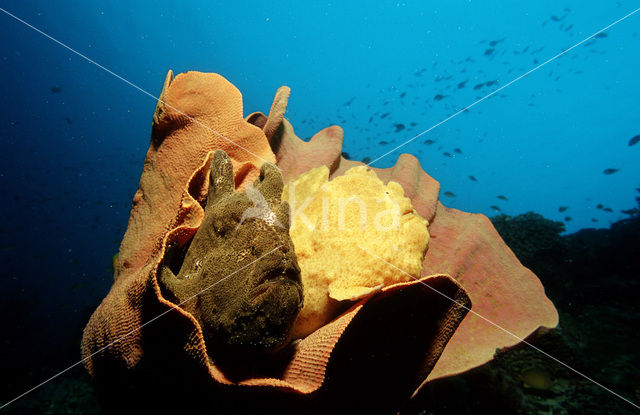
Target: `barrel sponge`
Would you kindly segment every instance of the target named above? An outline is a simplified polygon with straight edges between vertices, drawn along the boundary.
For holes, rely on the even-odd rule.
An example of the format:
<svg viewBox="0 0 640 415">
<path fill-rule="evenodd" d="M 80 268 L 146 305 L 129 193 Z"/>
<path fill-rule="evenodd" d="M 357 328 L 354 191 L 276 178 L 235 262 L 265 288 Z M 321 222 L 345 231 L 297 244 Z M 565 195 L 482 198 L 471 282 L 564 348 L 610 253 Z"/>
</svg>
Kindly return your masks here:
<svg viewBox="0 0 640 415">
<path fill-rule="evenodd" d="M 340 301 L 361 299 L 389 285 L 410 280 L 412 276 L 419 279 L 429 238 L 426 221 L 415 212 L 401 185 L 391 181 L 386 185 L 379 179 L 374 171 L 366 166 L 355 167 L 329 182 L 329 169 L 322 165 L 299 176 L 283 188 L 283 199 L 288 201 L 292 210 L 292 221 L 290 233 L 301 270 L 302 281 L 304 289 L 304 306 L 294 324 L 292 338 L 304 337 L 328 322 L 335 313 Z"/>
</svg>

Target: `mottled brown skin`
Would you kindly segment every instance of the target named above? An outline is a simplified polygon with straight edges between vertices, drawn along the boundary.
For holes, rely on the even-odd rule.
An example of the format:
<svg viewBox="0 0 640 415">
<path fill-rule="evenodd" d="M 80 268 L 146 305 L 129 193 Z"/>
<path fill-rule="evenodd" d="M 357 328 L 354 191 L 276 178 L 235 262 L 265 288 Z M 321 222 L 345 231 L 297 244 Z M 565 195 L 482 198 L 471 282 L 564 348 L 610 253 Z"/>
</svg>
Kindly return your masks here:
<svg viewBox="0 0 640 415">
<path fill-rule="evenodd" d="M 283 185 L 281 173 L 270 162 L 263 165 L 254 186 L 264 197 L 268 205 L 259 210 L 245 192 L 235 192 L 232 162 L 224 151 L 216 151 L 211 166 L 209 191 L 204 220 L 188 246 L 181 248 L 170 246 L 158 272 L 159 282 L 165 296 L 193 315 L 201 325 L 209 354 L 213 359 L 230 355 L 238 357 L 276 351 L 284 346 L 290 329 L 303 303 L 302 287 L 299 268 L 289 233 L 289 205 L 280 199 Z"/>
</svg>

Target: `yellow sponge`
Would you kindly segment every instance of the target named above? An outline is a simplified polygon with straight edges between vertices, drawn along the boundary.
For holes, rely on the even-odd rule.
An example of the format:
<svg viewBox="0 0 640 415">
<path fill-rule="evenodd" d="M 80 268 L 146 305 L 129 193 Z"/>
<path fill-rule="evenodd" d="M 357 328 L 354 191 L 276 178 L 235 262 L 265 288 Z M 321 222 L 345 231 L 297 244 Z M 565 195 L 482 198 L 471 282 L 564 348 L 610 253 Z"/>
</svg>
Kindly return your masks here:
<svg viewBox="0 0 640 415">
<path fill-rule="evenodd" d="M 373 293 L 385 286 L 411 279 L 406 273 L 418 278 L 422 268 L 422 262 L 428 243 L 427 221 L 417 214 L 398 183 L 390 181 L 386 186 L 368 166 L 355 167 L 329 182 L 329 170 L 325 165 L 302 174 L 284 187 L 282 199 L 288 201 L 292 209 L 290 233 L 301 270 L 304 293 L 304 306 L 294 324 L 292 338 L 304 337 L 328 322 L 341 300 L 357 300 Z"/>
</svg>

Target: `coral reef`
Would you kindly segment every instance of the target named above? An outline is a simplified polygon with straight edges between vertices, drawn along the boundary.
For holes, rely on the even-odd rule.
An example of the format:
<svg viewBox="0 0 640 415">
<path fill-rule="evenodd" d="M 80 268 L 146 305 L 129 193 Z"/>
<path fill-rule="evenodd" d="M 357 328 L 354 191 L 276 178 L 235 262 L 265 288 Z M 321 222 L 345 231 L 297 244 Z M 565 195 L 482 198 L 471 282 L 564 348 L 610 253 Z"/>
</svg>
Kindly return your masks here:
<svg viewBox="0 0 640 415">
<path fill-rule="evenodd" d="M 533 212 L 528 212 L 517 216 L 510 216 L 503 214 L 492 217 L 491 221 L 500 235 L 525 267 L 535 270 L 536 274 L 541 280 L 550 297 L 557 301 L 562 301 L 562 295 L 564 291 L 559 285 L 565 283 L 553 272 L 562 267 L 568 256 L 566 239 L 561 236 L 565 229 L 563 223 L 545 218 L 541 215 Z"/>
<path fill-rule="evenodd" d="M 536 261 L 550 252 L 555 252 L 563 249 L 563 241 L 560 235 L 565 229 L 563 222 L 549 220 L 540 215 L 533 212 L 528 212 L 514 217 L 503 214 L 491 218 L 492 223 L 507 245 L 515 252 L 522 263 L 527 266 Z"/>
<path fill-rule="evenodd" d="M 541 267 L 531 269 L 544 280 L 553 280 L 552 275 L 562 275 L 557 295 L 568 300 L 556 302 L 561 316 L 561 326 L 543 336 L 526 339 L 531 343 L 635 402 L 640 399 L 639 379 L 640 363 L 634 346 L 640 342 L 636 328 L 640 325 L 640 313 L 633 299 L 639 283 L 635 277 L 640 271 L 638 259 L 640 244 L 638 240 L 640 221 L 636 218 L 613 224 L 610 229 L 587 229 L 561 237 L 563 252 L 571 252 L 571 265 L 564 269 L 563 260 L 549 268 L 548 275 Z M 604 408 L 615 414 L 635 414 L 636 409 L 583 378 L 557 364 L 527 345 L 521 345 L 499 353 L 487 364 L 459 375 L 437 380 L 426 385 L 416 397 L 406 404 L 400 414 L 440 414 L 459 413 L 528 414 L 551 413 L 562 415 L 571 413 L 598 414 Z M 86 375 L 81 371 L 71 371 L 31 394 L 29 399 L 18 401 L 4 409 L 9 413 L 101 413 Z M 36 384 L 60 368 L 41 365 L 35 373 L 23 371 L 21 375 L 5 379 L 7 400 L 22 392 L 25 384 Z M 544 393 L 523 386 L 521 371 L 531 367 L 541 368 L 554 380 L 552 388 Z M 583 296 L 574 286 L 591 282 L 595 282 L 583 302 L 576 301 Z M 547 254 L 554 256 L 562 253 L 546 250 Z M 529 231 L 524 229 L 520 233 L 525 236 Z M 514 253 L 520 258 L 521 253 L 514 249 Z M 399 317 L 395 322 L 404 323 Z"/>
<path fill-rule="evenodd" d="M 233 165 L 235 189 L 246 190 L 264 161 L 276 162 L 286 182 L 313 168 L 326 166 L 333 182 L 361 163 L 342 158 L 342 128 L 335 126 L 324 129 L 305 142 L 296 137 L 290 124 L 284 117 L 290 89 L 279 88 L 268 117 L 256 112 L 243 121 L 240 93 L 220 75 L 189 73 L 172 79 L 169 73 L 155 114 L 150 145 L 128 227 L 119 252 L 113 287 L 85 328 L 82 347 L 86 365 L 105 404 L 112 409 L 122 409 L 123 402 L 132 402 L 147 411 L 207 407 L 215 400 L 217 410 L 276 409 L 284 413 L 299 411 L 329 411 L 333 402 L 344 402 L 342 411 L 392 411 L 429 381 L 463 372 L 493 360 L 495 350 L 511 347 L 541 327 L 555 327 L 559 317 L 537 277 L 520 263 L 485 216 L 446 208 L 438 199 L 440 184 L 424 172 L 414 156 L 403 154 L 391 169 L 370 169 L 381 181 L 399 183 L 414 210 L 427 221 L 431 243 L 422 263 L 420 279 L 391 284 L 356 302 L 334 319 L 279 354 L 270 367 L 252 366 L 233 376 L 219 360 L 214 345 L 210 351 L 204 339 L 208 317 L 175 304 L 194 290 L 173 286 L 211 245 L 194 239 L 208 215 L 205 208 L 210 186 L 210 164 L 216 150 L 225 150 Z M 171 254 L 186 251 L 185 268 L 171 265 Z M 160 391 L 171 391 L 172 400 L 156 399 Z M 266 343 L 264 350 L 280 346 L 278 339 Z M 466 314 L 473 301 L 473 313 Z M 250 212 L 261 211 L 257 204 Z M 371 254 L 361 251 L 361 259 Z M 213 229 L 205 225 L 203 233 Z M 275 265 L 277 274 L 283 266 Z"/>
<path fill-rule="evenodd" d="M 509 230 L 504 237 L 510 237 L 515 254 L 519 257 L 543 252 L 551 257 L 562 257 L 562 261 L 553 261 L 549 264 L 533 261 L 533 271 L 546 281 L 555 281 L 554 298 L 561 316 L 561 325 L 542 336 L 529 336 L 526 341 L 633 402 L 637 403 L 640 397 L 640 358 L 635 347 L 640 341 L 640 334 L 636 328 L 640 323 L 640 310 L 635 299 L 639 287 L 640 263 L 636 260 L 640 254 L 640 218 L 634 218 L 616 222 L 608 229 L 583 229 L 573 234 L 558 236 L 552 248 L 545 244 L 539 244 L 537 248 L 518 238 L 526 238 L 547 227 L 552 221 L 529 213 L 510 221 Z M 492 361 L 487 364 L 456 376 L 437 380 L 426 385 L 418 396 L 406 405 L 401 414 L 447 414 L 451 413 L 536 414 L 542 413 L 565 414 L 600 414 L 605 407 L 609 413 L 632 414 L 638 412 L 635 408 L 597 385 L 525 344 L 500 350 Z M 547 374 L 553 382 L 548 389 L 527 388 L 523 381 L 522 372 L 532 367 Z M 491 219 L 499 223 L 503 215 Z"/>
<path fill-rule="evenodd" d="M 293 328 L 292 337 L 299 338 L 306 336 L 328 322 L 340 306 L 339 301 L 361 299 L 391 284 L 419 278 L 428 241 L 427 222 L 415 213 L 408 198 L 404 196 L 402 187 L 397 182 L 382 183 L 373 171 L 364 166 L 355 167 L 329 182 L 329 170 L 325 165 L 301 175 L 285 186 L 282 198 L 289 201 L 295 213 L 291 229 L 291 233 L 302 272 L 302 280 L 305 292 L 305 305 L 298 317 Z M 385 265 L 380 262 L 385 261 L 392 265 Z"/>
</svg>

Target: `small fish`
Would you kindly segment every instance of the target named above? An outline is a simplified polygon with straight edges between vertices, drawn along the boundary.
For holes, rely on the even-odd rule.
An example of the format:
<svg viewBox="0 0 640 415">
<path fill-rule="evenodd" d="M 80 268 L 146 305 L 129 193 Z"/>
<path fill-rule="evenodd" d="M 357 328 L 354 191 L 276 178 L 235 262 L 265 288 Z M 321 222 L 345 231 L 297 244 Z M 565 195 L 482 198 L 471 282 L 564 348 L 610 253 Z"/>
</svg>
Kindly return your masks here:
<svg viewBox="0 0 640 415">
<path fill-rule="evenodd" d="M 522 370 L 520 376 L 524 388 L 530 389 L 534 389 L 542 391 L 550 390 L 554 386 L 554 381 L 551 376 L 543 367 L 536 366 L 532 366 Z"/>
<path fill-rule="evenodd" d="M 492 47 L 496 46 L 496 45 L 501 42 L 506 38 L 501 38 L 503 39 L 493 40 L 488 44 Z"/>
<path fill-rule="evenodd" d="M 489 87 L 497 83 L 497 80 L 490 80 L 492 81 L 487 81 L 486 80 L 485 85 Z"/>
<path fill-rule="evenodd" d="M 493 48 L 488 48 L 490 49 L 486 49 L 484 53 L 485 56 L 489 56 L 496 50 Z"/>
<path fill-rule="evenodd" d="M 593 37 L 598 38 L 605 38 L 609 35 L 605 32 L 601 32 L 597 34 Z"/>
<path fill-rule="evenodd" d="M 368 164 L 371 160 L 371 158 L 367 156 L 366 158 L 365 156 L 362 160 L 363 163 Z"/>
<path fill-rule="evenodd" d="M 348 160 L 350 160 L 350 157 L 348 153 L 346 152 L 342 152 L 341 154 L 343 155 L 341 156 Z"/>
<path fill-rule="evenodd" d="M 378 143 L 381 145 L 385 145 L 389 144 L 387 141 L 383 140 Z"/>
<path fill-rule="evenodd" d="M 494 205 L 490 206 L 490 208 L 496 211 L 500 212 L 501 210 L 498 206 Z"/>
<path fill-rule="evenodd" d="M 401 131 L 405 129 L 405 125 L 401 123 L 396 123 L 398 124 L 394 124 L 395 130 L 396 133 Z"/>
<path fill-rule="evenodd" d="M 552 14 L 551 19 L 556 22 L 561 20 L 560 18 L 554 15 L 553 16 Z"/>
<path fill-rule="evenodd" d="M 456 196 L 453 192 L 447 191 L 444 194 L 445 196 L 450 197 L 454 197 Z"/>
<path fill-rule="evenodd" d="M 498 195 L 497 198 L 501 200 L 506 201 L 508 200 L 506 196 L 502 195 Z"/>
<path fill-rule="evenodd" d="M 472 181 L 476 182 L 478 181 L 474 176 L 470 175 L 467 177 Z"/>
<path fill-rule="evenodd" d="M 58 93 L 62 91 L 62 89 L 61 87 L 56 85 L 57 86 L 52 86 L 50 89 L 51 92 L 54 93 Z"/>
<path fill-rule="evenodd" d="M 610 208 L 607 207 L 602 210 L 606 212 L 612 213 L 614 211 Z"/>
<path fill-rule="evenodd" d="M 476 84 L 474 87 L 474 90 L 478 90 L 482 88 L 484 85 L 484 83 L 478 83 L 480 84 Z"/>
<path fill-rule="evenodd" d="M 453 158 L 453 155 L 451 153 L 447 152 L 443 152 L 442 154 L 447 157 L 452 158 Z"/>
<path fill-rule="evenodd" d="M 72 120 L 68 117 L 65 117 L 65 119 L 67 123 L 67 124 L 71 125 L 72 124 Z"/>
<path fill-rule="evenodd" d="M 464 88 L 465 86 L 467 81 L 463 81 L 463 82 L 458 83 L 457 88 L 460 89 Z"/>
<path fill-rule="evenodd" d="M 596 209 L 603 209 L 603 205 L 602 204 L 598 204 L 596 207 Z"/>
<path fill-rule="evenodd" d="M 639 134 L 630 139 L 628 146 L 632 146 L 640 142 L 640 134 Z"/>
<path fill-rule="evenodd" d="M 627 215 L 633 216 L 637 215 L 640 211 L 638 208 L 632 208 L 634 209 L 621 210 L 621 213 L 623 213 Z"/>
<path fill-rule="evenodd" d="M 597 223 L 598 221 L 598 219 L 594 218 L 590 219 L 593 221 L 591 222 Z"/>
<path fill-rule="evenodd" d="M 458 154 L 462 154 L 462 153 L 461 149 L 457 148 L 456 147 L 453 151 L 453 152 Z"/>
<path fill-rule="evenodd" d="M 435 141 L 430 139 L 428 139 L 424 141 L 424 144 L 427 145 L 431 145 L 435 143 Z"/>
<path fill-rule="evenodd" d="M 436 101 L 439 101 L 445 98 L 447 96 L 440 94 L 436 94 L 438 95 L 435 95 L 433 99 Z"/>
<path fill-rule="evenodd" d="M 415 122 L 411 122 L 410 125 L 412 127 L 419 125 Z"/>
<path fill-rule="evenodd" d="M 563 212 L 567 210 L 569 208 L 566 206 L 562 206 L 558 208 L 559 213 L 560 212 Z"/>
<path fill-rule="evenodd" d="M 380 118 L 384 119 L 385 118 L 391 113 L 385 113 L 381 115 Z"/>
<path fill-rule="evenodd" d="M 350 106 L 353 101 L 354 101 L 356 97 L 355 96 L 353 97 L 344 104 L 344 106 Z"/>
<path fill-rule="evenodd" d="M 567 216 L 563 219 L 568 222 L 572 220 L 573 219 L 569 216 Z"/>
<path fill-rule="evenodd" d="M 608 168 L 603 171 L 603 174 L 608 175 L 614 174 L 615 173 L 619 171 L 619 169 L 612 168 Z"/>
<path fill-rule="evenodd" d="M 402 92 L 400 95 L 400 98 L 404 98 L 406 96 L 406 92 Z"/>
</svg>

